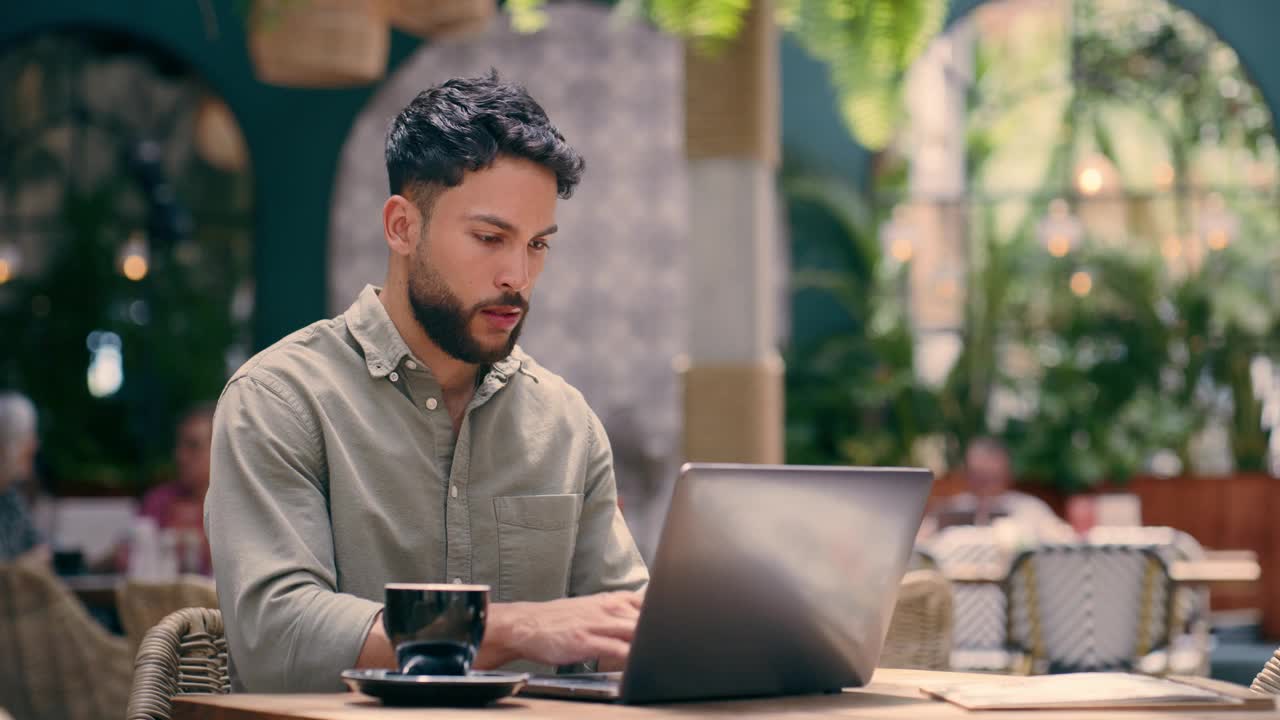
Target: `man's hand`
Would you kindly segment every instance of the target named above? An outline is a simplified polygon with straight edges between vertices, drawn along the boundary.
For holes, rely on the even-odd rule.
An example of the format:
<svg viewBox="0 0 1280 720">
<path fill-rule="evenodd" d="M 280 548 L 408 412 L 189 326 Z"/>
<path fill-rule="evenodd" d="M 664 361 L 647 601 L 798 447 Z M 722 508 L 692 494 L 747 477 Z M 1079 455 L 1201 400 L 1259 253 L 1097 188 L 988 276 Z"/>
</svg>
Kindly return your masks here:
<svg viewBox="0 0 1280 720">
<path fill-rule="evenodd" d="M 475 664 L 478 668 L 493 668 L 520 658 L 555 666 L 599 659 L 603 667 L 621 667 L 628 654 L 643 598 L 640 592 L 612 592 L 536 603 L 507 603 L 490 605 L 485 638 Z"/>
</svg>

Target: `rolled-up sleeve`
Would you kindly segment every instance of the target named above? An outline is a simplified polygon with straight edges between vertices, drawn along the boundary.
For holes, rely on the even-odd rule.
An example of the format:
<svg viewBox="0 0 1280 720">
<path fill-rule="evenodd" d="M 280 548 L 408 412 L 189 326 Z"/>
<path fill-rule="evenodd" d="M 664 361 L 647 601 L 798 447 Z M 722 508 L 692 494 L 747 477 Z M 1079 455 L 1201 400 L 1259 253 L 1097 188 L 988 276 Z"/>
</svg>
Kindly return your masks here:
<svg viewBox="0 0 1280 720">
<path fill-rule="evenodd" d="M 337 591 L 337 576 L 328 503 L 326 463 L 321 432 L 284 385 L 268 377 L 243 376 L 232 381 L 224 391 L 215 413 L 210 485 L 205 506 L 205 521 L 237 690 L 260 692 L 309 692 L 342 690 L 340 671 L 353 667 L 381 604 Z"/>
<path fill-rule="evenodd" d="M 648 582 L 647 570 L 617 503 L 617 494 L 611 447 L 602 425 L 594 413 L 588 410 L 589 430 L 589 454 L 583 507 L 579 522 L 579 532 L 574 555 L 569 595 L 578 596 L 608 591 L 642 589 Z"/>
</svg>

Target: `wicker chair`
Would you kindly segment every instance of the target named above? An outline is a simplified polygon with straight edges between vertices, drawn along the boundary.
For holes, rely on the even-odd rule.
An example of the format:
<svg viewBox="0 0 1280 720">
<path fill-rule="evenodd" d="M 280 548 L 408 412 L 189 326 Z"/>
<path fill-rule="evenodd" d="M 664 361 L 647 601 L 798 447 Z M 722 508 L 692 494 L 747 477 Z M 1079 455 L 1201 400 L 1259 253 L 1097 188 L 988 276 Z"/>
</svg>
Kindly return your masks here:
<svg viewBox="0 0 1280 720">
<path fill-rule="evenodd" d="M 1007 647 L 1006 594 L 998 584 L 956 583 L 953 587 L 954 619 L 950 668 L 955 670 L 1000 671 L 1007 669 L 1011 659 Z M 988 526 L 951 526 L 939 531 L 922 549 L 935 559 L 937 566 L 945 577 L 959 569 L 976 565 L 1006 569 L 1011 561 L 1010 551 L 999 541 L 995 528 Z"/>
<path fill-rule="evenodd" d="M 129 580 L 119 585 L 116 590 L 117 606 L 120 618 L 130 649 L 131 657 L 135 656 L 145 634 L 167 616 L 180 609 L 195 607 L 217 609 L 218 603 L 213 581 L 206 577 L 198 575 L 184 575 L 174 581 L 153 582 L 149 581 Z"/>
<path fill-rule="evenodd" d="M 1008 603 L 1008 640 L 1014 653 L 1010 669 L 1027 674 L 1119 670 L 1160 674 L 1167 671 L 1165 664 L 1149 662 L 1154 653 L 1166 650 L 1174 631 L 1173 584 L 1163 559 L 1149 546 L 1087 545 L 1047 545 L 1022 553 L 1014 562 L 1006 584 Z"/>
<path fill-rule="evenodd" d="M 133 689 L 128 701 L 127 720 L 170 720 L 173 696 L 184 694 L 224 694 L 230 691 L 226 642 L 220 610 L 204 608 L 187 608 L 172 613 L 146 633 L 136 657 Z"/>
<path fill-rule="evenodd" d="M 74 720 L 119 717 L 126 707 L 131 671 L 126 641 L 113 636 L 91 617 L 72 592 L 46 566 L 17 562 L 0 566 L 0 705 L 21 720 Z"/>
<path fill-rule="evenodd" d="M 1251 689 L 1255 691 L 1273 695 L 1280 695 L 1280 649 L 1277 649 L 1258 674 L 1251 685 Z"/>
<path fill-rule="evenodd" d="M 1209 676 L 1212 643 L 1209 624 L 1210 592 L 1207 586 L 1178 586 L 1174 589 L 1172 626 L 1174 630 L 1166 663 L 1171 674 Z M 1087 533 L 1085 540 L 1091 544 L 1141 546 L 1150 547 L 1169 564 L 1182 560 L 1199 560 L 1205 557 L 1205 550 L 1194 537 L 1184 531 L 1162 526 L 1096 526 Z"/>
<path fill-rule="evenodd" d="M 912 570 L 904 576 L 878 665 L 884 667 L 941 670 L 949 669 L 953 629 L 953 601 L 950 583 L 938 572 L 933 570 Z"/>
</svg>

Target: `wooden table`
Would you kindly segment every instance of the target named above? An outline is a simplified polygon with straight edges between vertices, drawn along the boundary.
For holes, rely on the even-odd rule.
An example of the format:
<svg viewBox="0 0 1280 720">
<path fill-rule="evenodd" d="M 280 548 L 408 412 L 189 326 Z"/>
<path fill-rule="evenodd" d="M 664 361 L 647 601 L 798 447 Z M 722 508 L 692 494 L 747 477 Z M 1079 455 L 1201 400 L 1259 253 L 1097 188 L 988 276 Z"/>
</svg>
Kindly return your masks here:
<svg viewBox="0 0 1280 720">
<path fill-rule="evenodd" d="M 955 706 L 923 697 L 918 690 L 920 686 L 950 683 L 967 679 L 988 682 L 1002 676 L 1012 683 L 1020 682 L 1018 677 L 930 671 L 879 669 L 867 688 L 848 690 L 842 694 L 633 707 L 515 697 L 482 709 L 382 708 L 377 701 L 359 694 L 181 696 L 174 700 L 173 720 L 392 720 L 398 718 L 599 718 L 640 718 L 757 717 L 882 719 L 887 720 L 966 718 L 998 718 L 1002 720 L 1060 720 L 1086 718 L 1122 718 L 1126 720 L 1154 720 L 1160 718 L 1194 718 L 1210 720 L 1251 720 L 1257 718 L 1280 718 L 1280 711 L 1246 712 L 1241 710 L 1176 712 L 1125 711 L 1035 711 L 969 712 Z"/>
<path fill-rule="evenodd" d="M 1255 552 L 1248 550 L 1227 550 L 1223 551 L 1207 551 L 1204 558 L 1195 560 L 1173 562 L 1170 566 L 1170 575 L 1177 582 L 1193 584 L 1255 582 L 1261 577 L 1261 569 Z"/>
</svg>

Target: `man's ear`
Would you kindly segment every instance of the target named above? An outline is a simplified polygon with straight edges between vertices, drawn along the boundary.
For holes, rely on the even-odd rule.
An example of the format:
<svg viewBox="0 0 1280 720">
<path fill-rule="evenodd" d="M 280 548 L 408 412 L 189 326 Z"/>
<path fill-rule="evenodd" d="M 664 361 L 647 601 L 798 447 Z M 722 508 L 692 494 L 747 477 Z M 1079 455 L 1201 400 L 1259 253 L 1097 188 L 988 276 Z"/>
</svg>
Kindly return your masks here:
<svg viewBox="0 0 1280 720">
<path fill-rule="evenodd" d="M 422 215 L 414 203 L 403 195 L 393 194 L 386 201 L 383 208 L 384 238 L 391 252 L 398 255 L 407 256 L 413 252 L 421 234 Z"/>
</svg>

